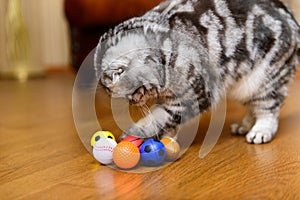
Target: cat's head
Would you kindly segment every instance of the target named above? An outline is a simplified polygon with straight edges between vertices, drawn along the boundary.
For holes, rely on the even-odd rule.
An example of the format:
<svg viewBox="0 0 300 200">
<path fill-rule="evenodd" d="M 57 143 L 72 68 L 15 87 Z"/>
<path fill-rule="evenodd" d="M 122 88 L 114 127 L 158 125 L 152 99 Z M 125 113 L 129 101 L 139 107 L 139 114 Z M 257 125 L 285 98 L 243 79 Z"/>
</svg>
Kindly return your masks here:
<svg viewBox="0 0 300 200">
<path fill-rule="evenodd" d="M 126 98 L 133 103 L 144 103 L 146 97 L 152 94 L 154 88 L 156 92 L 164 86 L 164 62 L 163 53 L 152 45 L 153 41 L 147 36 L 138 32 L 134 32 L 118 38 L 117 40 L 109 39 L 106 41 L 100 41 L 95 54 L 95 67 L 97 76 L 99 83 L 103 85 L 113 97 L 121 97 Z"/>
</svg>

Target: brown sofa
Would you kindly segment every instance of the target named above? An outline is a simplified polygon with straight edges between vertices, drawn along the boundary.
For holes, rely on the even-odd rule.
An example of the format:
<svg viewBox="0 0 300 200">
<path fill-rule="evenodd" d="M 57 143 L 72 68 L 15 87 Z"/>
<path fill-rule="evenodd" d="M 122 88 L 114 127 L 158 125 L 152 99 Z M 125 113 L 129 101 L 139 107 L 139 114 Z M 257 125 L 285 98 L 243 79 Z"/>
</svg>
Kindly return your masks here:
<svg viewBox="0 0 300 200">
<path fill-rule="evenodd" d="M 72 66 L 77 71 L 84 59 L 87 55 L 97 44 L 100 36 L 111 27 L 112 27 L 121 22 L 132 17 L 141 15 L 147 11 L 161 2 L 163 0 L 65 0 L 65 13 L 70 26 Z"/>
</svg>

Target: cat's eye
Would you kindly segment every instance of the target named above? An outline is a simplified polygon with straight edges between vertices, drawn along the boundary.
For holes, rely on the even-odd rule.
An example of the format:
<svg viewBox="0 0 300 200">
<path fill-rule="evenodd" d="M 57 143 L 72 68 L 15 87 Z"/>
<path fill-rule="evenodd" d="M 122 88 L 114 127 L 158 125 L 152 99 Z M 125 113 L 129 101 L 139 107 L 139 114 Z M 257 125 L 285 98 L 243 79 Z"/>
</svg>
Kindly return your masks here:
<svg viewBox="0 0 300 200">
<path fill-rule="evenodd" d="M 123 68 L 119 68 L 117 72 L 120 74 L 124 72 L 124 69 Z"/>
<path fill-rule="evenodd" d="M 124 72 L 125 71 L 123 66 L 117 65 L 119 66 L 110 67 L 115 69 L 107 70 L 104 74 L 104 80 L 108 81 L 107 82 L 107 84 L 115 84 L 120 78 L 120 77 Z"/>
</svg>

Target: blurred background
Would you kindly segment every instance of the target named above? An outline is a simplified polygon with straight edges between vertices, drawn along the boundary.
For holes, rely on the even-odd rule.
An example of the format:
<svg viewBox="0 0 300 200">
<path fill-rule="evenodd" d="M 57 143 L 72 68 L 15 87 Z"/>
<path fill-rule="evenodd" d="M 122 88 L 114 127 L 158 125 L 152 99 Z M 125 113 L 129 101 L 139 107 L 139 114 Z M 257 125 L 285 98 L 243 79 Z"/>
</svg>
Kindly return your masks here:
<svg viewBox="0 0 300 200">
<path fill-rule="evenodd" d="M 65 68 L 69 67 L 70 63 L 70 40 L 67 21 L 64 12 L 64 0 L 21 0 L 20 3 L 24 21 L 26 28 L 26 32 L 28 32 L 28 38 L 32 59 L 34 63 L 34 67 L 42 68 L 43 70 L 54 67 Z M 15 24 L 8 24 L 9 20 L 8 19 L 8 4 L 16 0 L 0 0 L 0 22 L 1 26 L 0 33 L 0 65 L 1 71 L 7 70 L 11 67 L 8 53 L 9 39 L 7 33 L 8 26 L 12 26 Z M 12 13 L 12 9 L 16 10 L 18 6 L 16 1 L 10 11 Z M 18 19 L 13 23 L 18 23 Z"/>
<path fill-rule="evenodd" d="M 110 27 L 130 17 L 142 14 L 159 3 L 162 0 L 50 0 L 0 0 L 0 7 L 0 72 L 10 72 L 14 67 L 13 56 L 10 54 L 16 54 L 16 46 L 20 46 L 31 53 L 27 55 L 30 60 L 29 64 L 32 71 L 41 72 L 54 69 L 65 70 L 73 69 L 77 70 L 87 53 L 95 47 L 101 34 Z M 285 0 L 285 2 L 294 13 L 300 22 L 300 0 Z M 17 41 L 11 37 L 15 34 L 23 37 L 22 41 Z M 23 21 L 19 19 L 18 4 L 22 13 Z M 28 46 L 27 50 L 24 46 Z"/>
</svg>

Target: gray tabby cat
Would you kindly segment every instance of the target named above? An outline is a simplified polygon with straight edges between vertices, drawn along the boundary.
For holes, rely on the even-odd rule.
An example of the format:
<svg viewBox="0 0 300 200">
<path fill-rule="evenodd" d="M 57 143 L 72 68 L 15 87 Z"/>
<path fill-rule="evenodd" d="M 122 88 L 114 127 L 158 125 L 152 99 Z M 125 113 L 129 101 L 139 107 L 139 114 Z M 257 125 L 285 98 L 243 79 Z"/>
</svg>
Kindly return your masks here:
<svg viewBox="0 0 300 200">
<path fill-rule="evenodd" d="M 152 110 L 150 114 L 131 126 L 123 135 L 137 135 L 143 138 L 152 137 L 160 131 L 171 130 L 218 103 L 222 96 L 226 95 L 241 103 L 247 107 L 247 114 L 241 122 L 231 126 L 232 132 L 239 135 L 246 135 L 247 142 L 258 144 L 270 142 L 277 132 L 279 112 L 287 92 L 287 86 L 296 70 L 300 56 L 300 28 L 292 15 L 284 5 L 278 0 L 169 0 L 162 3 L 141 17 L 131 19 L 117 26 L 101 37 L 95 53 L 94 61 L 97 77 L 105 88 L 115 97 L 125 97 L 132 103 L 143 105 L 150 99 L 159 99 L 159 104 Z"/>
</svg>

